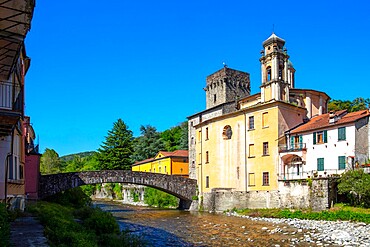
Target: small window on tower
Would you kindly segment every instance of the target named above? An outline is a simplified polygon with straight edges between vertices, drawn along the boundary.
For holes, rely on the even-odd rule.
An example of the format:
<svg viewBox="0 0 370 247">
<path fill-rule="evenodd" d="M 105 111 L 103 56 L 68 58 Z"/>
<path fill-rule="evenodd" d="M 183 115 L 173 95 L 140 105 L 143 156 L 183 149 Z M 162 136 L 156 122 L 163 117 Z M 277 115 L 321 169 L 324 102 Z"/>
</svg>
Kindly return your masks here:
<svg viewBox="0 0 370 247">
<path fill-rule="evenodd" d="M 267 67 L 267 81 L 271 81 L 271 67 L 269 67 L 271 66 Z"/>
<path fill-rule="evenodd" d="M 217 96 L 215 95 L 217 94 L 212 95 L 215 97 L 213 97 L 214 103 L 216 103 Z"/>
</svg>

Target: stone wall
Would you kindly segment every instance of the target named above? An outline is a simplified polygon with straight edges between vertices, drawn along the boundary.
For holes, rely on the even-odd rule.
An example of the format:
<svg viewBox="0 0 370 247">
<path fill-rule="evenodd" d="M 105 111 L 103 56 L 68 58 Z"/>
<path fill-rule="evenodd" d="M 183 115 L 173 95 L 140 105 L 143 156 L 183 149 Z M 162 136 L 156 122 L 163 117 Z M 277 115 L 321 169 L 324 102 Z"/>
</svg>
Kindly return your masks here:
<svg viewBox="0 0 370 247">
<path fill-rule="evenodd" d="M 215 189 L 210 193 L 203 193 L 203 199 L 198 208 L 205 211 L 220 212 L 236 208 L 286 208 L 305 209 L 310 208 L 315 211 L 324 210 L 331 207 L 331 206 L 336 199 L 336 178 L 315 178 L 311 180 L 300 180 L 285 182 L 287 181 L 279 181 L 279 191 L 254 191 L 246 192 L 234 191 L 223 189 Z"/>
<path fill-rule="evenodd" d="M 203 202 L 199 207 L 206 211 L 219 212 L 236 208 L 279 208 L 279 195 L 277 191 L 255 191 L 247 192 L 237 191 L 215 190 L 210 193 L 203 193 Z"/>
</svg>

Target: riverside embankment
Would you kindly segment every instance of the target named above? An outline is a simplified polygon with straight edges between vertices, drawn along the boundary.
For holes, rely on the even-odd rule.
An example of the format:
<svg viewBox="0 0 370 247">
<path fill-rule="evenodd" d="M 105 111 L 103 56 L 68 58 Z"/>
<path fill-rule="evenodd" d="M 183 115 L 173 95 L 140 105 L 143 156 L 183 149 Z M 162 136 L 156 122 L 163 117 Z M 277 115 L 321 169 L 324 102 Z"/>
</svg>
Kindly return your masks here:
<svg viewBox="0 0 370 247">
<path fill-rule="evenodd" d="M 192 212 L 173 210 L 163 210 L 144 207 L 129 206 L 116 203 L 102 202 L 95 203 L 104 210 L 109 211 L 116 217 L 120 225 L 121 229 L 126 229 L 137 235 L 141 236 L 145 239 L 153 246 L 370 246 L 370 242 L 367 236 L 370 231 L 369 225 L 362 223 L 338 222 L 317 221 L 311 220 L 277 219 L 242 216 L 232 213 L 227 215 Z"/>
</svg>

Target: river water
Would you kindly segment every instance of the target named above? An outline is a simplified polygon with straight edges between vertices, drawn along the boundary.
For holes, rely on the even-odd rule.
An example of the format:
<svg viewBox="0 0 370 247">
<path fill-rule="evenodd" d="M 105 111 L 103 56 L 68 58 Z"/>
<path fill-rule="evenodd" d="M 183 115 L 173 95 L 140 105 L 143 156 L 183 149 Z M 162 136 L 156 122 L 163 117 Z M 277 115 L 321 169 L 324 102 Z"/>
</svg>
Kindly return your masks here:
<svg viewBox="0 0 370 247">
<path fill-rule="evenodd" d="M 245 246 L 310 246 L 310 244 L 303 242 L 294 242 L 294 239 L 302 239 L 306 231 L 298 232 L 296 229 L 284 224 L 274 224 L 266 222 L 253 221 L 243 218 L 226 216 L 221 214 L 204 213 L 175 210 L 168 210 L 145 207 L 126 205 L 113 202 L 102 202 L 96 201 L 95 205 L 101 208 L 105 211 L 111 212 L 116 218 L 122 230 L 127 230 L 142 237 L 151 246 L 159 247 L 162 246 Z"/>
</svg>

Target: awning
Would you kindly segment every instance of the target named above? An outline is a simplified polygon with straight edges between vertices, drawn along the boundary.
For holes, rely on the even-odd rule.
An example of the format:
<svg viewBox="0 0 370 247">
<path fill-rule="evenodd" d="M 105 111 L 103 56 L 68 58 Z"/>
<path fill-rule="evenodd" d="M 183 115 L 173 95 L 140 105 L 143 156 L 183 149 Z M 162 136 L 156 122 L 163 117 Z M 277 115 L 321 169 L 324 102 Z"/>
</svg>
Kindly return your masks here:
<svg viewBox="0 0 370 247">
<path fill-rule="evenodd" d="M 29 31 L 34 9 L 35 4 L 35 0 L 0 0 L 0 80 L 7 80 L 9 76 L 11 68 L 16 61 L 19 52 L 28 31 Z"/>
</svg>

